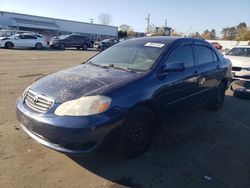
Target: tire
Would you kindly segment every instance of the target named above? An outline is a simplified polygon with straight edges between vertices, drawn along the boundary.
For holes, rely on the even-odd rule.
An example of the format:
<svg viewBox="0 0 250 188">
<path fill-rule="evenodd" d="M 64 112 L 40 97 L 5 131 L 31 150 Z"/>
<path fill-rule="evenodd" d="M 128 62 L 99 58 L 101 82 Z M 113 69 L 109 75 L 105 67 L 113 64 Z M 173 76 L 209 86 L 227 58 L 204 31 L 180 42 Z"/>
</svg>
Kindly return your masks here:
<svg viewBox="0 0 250 188">
<path fill-rule="evenodd" d="M 94 46 L 94 42 L 91 42 L 90 45 L 91 48 L 95 47 Z"/>
<path fill-rule="evenodd" d="M 107 49 L 107 46 L 105 44 L 102 49 L 103 51 Z"/>
<path fill-rule="evenodd" d="M 213 111 L 219 110 L 222 106 L 224 101 L 225 95 L 225 87 L 223 83 L 221 83 L 218 87 L 216 93 L 216 94 L 211 101 L 207 103 L 207 109 Z"/>
<path fill-rule="evenodd" d="M 128 158 L 134 158 L 139 156 L 145 152 L 151 143 L 153 138 L 154 132 L 154 117 L 151 111 L 146 108 L 142 107 L 137 107 L 129 113 L 127 118 L 122 126 L 120 139 L 118 147 L 119 154 L 123 157 Z"/>
<path fill-rule="evenodd" d="M 77 50 L 80 50 L 80 47 L 76 47 Z"/>
<path fill-rule="evenodd" d="M 39 50 L 43 48 L 43 45 L 40 43 L 36 43 L 35 46 L 35 48 Z"/>
<path fill-rule="evenodd" d="M 11 42 L 7 42 L 5 45 L 5 48 L 10 49 L 12 49 L 14 46 L 15 45 Z"/>
<path fill-rule="evenodd" d="M 234 89 L 233 94 L 234 96 L 241 99 L 245 99 L 250 100 L 250 91 L 248 91 L 244 88 L 239 88 L 235 90 Z"/>
<path fill-rule="evenodd" d="M 82 48 L 83 50 L 87 50 L 88 46 L 85 42 L 83 45 L 82 43 Z"/>
<path fill-rule="evenodd" d="M 59 46 L 59 47 L 61 50 L 65 50 L 66 46 L 64 43 L 61 43 Z"/>
</svg>

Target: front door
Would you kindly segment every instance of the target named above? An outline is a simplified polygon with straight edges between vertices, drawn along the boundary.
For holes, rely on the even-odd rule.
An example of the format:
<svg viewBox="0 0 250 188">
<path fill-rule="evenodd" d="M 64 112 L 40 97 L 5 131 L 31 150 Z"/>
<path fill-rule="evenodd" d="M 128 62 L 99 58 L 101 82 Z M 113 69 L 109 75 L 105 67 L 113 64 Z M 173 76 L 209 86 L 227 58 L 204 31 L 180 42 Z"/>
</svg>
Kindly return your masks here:
<svg viewBox="0 0 250 188">
<path fill-rule="evenodd" d="M 195 65 L 193 49 L 191 43 L 189 44 L 181 45 L 176 47 L 172 52 L 165 62 L 166 64 L 171 63 L 179 62 L 185 64 L 185 70 L 181 72 L 171 72 L 167 74 L 164 80 L 164 86 L 163 84 L 164 91 L 164 95 L 163 99 L 164 103 L 164 114 L 165 120 L 170 119 L 191 108 L 196 106 L 195 96 L 198 90 L 198 71 Z"/>
</svg>

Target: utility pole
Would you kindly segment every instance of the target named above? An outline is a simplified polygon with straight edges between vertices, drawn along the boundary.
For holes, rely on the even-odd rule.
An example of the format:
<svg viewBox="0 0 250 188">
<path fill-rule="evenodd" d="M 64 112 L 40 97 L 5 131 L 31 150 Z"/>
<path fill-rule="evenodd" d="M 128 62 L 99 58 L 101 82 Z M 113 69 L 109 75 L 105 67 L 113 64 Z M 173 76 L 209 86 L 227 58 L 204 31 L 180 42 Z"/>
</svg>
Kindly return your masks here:
<svg viewBox="0 0 250 188">
<path fill-rule="evenodd" d="M 93 18 L 89 18 L 91 24 L 92 22 L 93 24 L 94 19 Z"/>
<path fill-rule="evenodd" d="M 149 33 L 149 29 L 150 21 L 150 14 L 149 12 L 147 19 L 146 17 L 147 23 L 147 33 Z"/>
<path fill-rule="evenodd" d="M 167 19 L 165 19 L 165 27 L 167 27 Z"/>
</svg>

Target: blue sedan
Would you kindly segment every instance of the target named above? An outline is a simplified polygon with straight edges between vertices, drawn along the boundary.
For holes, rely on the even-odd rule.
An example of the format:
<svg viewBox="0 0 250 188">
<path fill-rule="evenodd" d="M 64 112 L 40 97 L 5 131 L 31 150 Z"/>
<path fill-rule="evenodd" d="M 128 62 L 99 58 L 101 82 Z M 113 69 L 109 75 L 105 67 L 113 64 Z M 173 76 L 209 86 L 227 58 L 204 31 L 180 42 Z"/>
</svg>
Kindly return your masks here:
<svg viewBox="0 0 250 188">
<path fill-rule="evenodd" d="M 199 39 L 166 37 L 144 37 L 124 41 L 113 46 L 93 57 L 83 64 L 75 67 L 57 72 L 41 78 L 27 88 L 17 102 L 16 107 L 17 118 L 26 133 L 41 144 L 69 155 L 83 155 L 94 152 L 110 139 L 112 139 L 121 155 L 127 157 L 136 157 L 146 151 L 152 141 L 155 131 L 162 122 L 176 117 L 189 110 L 202 104 L 206 104 L 209 110 L 218 110 L 223 104 L 226 89 L 231 78 L 231 63 L 222 56 L 211 44 Z"/>
</svg>

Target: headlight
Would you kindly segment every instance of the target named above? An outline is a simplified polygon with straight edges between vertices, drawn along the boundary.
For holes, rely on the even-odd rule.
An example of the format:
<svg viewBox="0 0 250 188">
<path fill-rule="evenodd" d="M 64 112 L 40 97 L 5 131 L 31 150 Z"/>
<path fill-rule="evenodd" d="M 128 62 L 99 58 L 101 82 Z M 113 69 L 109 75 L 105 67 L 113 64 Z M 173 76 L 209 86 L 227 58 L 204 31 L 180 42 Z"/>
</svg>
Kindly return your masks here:
<svg viewBox="0 0 250 188">
<path fill-rule="evenodd" d="M 246 67 L 248 68 L 241 68 L 244 70 L 250 71 L 250 67 Z"/>
<path fill-rule="evenodd" d="M 99 114 L 106 111 L 109 107 L 111 103 L 111 98 L 103 96 L 88 96 L 77 99 L 69 101 L 64 103 L 57 107 L 56 111 L 55 109 L 55 114 L 59 116 L 86 116 L 90 115 Z"/>
</svg>

